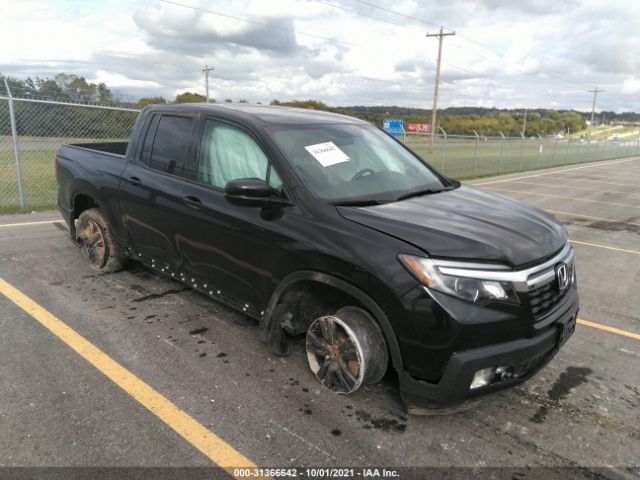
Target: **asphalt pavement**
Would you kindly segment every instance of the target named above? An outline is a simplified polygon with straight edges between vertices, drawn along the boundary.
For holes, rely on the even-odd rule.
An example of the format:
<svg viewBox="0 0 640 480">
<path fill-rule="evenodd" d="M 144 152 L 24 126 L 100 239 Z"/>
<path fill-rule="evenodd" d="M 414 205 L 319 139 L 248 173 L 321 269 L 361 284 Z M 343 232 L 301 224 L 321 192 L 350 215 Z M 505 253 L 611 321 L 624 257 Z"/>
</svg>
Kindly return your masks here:
<svg viewBox="0 0 640 480">
<path fill-rule="evenodd" d="M 523 386 L 494 395 L 457 414 L 415 418 L 405 414 L 392 376 L 351 396 L 332 394 L 319 385 L 307 366 L 302 344 L 295 344 L 291 357 L 273 357 L 260 341 L 255 321 L 136 264 L 117 274 L 100 275 L 88 269 L 56 213 L 0 216 L 0 278 L 105 355 L 108 361 L 123 367 L 137 379 L 128 390 L 121 377 L 95 367 L 89 354 L 51 330 L 40 311 L 0 294 L 0 453 L 0 466 L 51 467 L 211 467 L 216 454 L 207 454 L 201 441 L 175 426 L 177 420 L 154 407 L 155 397 L 144 399 L 137 388 L 149 388 L 239 455 L 260 467 L 438 467 L 430 473 L 444 473 L 448 467 L 467 467 L 466 473 L 489 467 L 509 467 L 510 477 L 535 476 L 536 469 L 565 478 L 636 478 L 640 470 L 640 157 L 482 179 L 471 183 L 504 195 L 520 198 L 554 213 L 566 226 L 575 247 L 581 309 L 576 333 L 547 367 Z M 407 478 L 426 471 L 405 472 Z"/>
</svg>

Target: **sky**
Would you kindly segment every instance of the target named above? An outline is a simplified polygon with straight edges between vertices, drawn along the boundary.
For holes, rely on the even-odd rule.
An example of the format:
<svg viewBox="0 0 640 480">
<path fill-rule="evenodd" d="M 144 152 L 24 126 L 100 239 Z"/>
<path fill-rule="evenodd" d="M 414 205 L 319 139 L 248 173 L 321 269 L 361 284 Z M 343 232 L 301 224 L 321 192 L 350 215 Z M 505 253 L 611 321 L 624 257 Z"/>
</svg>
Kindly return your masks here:
<svg viewBox="0 0 640 480">
<path fill-rule="evenodd" d="M 640 6 L 637 1 L 551 0 L 191 0 L 84 1 L 0 0 L 0 73 L 20 77 L 52 77 L 61 72 L 85 76 L 89 81 L 103 82 L 128 99 L 161 95 L 170 100 L 183 91 L 204 92 L 204 64 L 215 67 L 210 76 L 210 97 L 259 102 L 312 99 L 335 105 L 396 105 L 421 108 L 432 108 L 438 40 L 425 34 L 437 32 L 440 26 L 456 35 L 444 38 L 439 107 L 472 106 L 507 108 L 544 108 L 590 110 L 593 96 L 588 91 L 597 86 L 606 91 L 598 96 L 597 110 L 640 111 Z"/>
</svg>

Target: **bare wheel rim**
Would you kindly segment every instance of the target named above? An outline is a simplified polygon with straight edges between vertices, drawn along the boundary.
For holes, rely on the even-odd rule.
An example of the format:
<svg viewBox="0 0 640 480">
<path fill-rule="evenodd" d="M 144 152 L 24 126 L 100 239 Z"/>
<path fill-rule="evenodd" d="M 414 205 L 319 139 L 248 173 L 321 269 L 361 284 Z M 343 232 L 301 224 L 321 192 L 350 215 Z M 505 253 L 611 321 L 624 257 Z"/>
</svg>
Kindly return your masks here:
<svg viewBox="0 0 640 480">
<path fill-rule="evenodd" d="M 95 221 L 89 220 L 84 228 L 79 234 L 79 241 L 82 252 L 90 264 L 97 268 L 101 268 L 105 265 L 107 257 L 107 247 L 103 231 Z"/>
<path fill-rule="evenodd" d="M 316 378 L 324 385 L 335 392 L 348 394 L 358 389 L 363 382 L 365 369 L 363 352 L 355 333 L 340 318 L 333 316 L 325 316 L 314 320 L 308 329 L 306 337 L 306 348 L 309 365 Z"/>
</svg>

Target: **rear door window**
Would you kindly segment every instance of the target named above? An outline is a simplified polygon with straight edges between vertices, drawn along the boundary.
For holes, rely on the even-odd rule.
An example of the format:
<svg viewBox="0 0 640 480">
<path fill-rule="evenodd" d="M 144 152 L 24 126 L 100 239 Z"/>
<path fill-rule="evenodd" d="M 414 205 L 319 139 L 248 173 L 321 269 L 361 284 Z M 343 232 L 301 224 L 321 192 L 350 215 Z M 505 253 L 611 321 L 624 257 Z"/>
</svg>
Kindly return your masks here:
<svg viewBox="0 0 640 480">
<path fill-rule="evenodd" d="M 153 141 L 149 159 L 149 166 L 153 169 L 181 176 L 187 176 L 192 140 L 193 119 L 189 117 L 176 116 L 172 115 L 162 115 L 159 120 Z M 143 146 L 143 157 L 145 149 Z"/>
<path fill-rule="evenodd" d="M 153 115 L 149 121 L 147 127 L 145 136 L 140 156 L 140 161 L 145 164 L 149 165 L 155 135 L 159 121 L 161 115 Z"/>
</svg>

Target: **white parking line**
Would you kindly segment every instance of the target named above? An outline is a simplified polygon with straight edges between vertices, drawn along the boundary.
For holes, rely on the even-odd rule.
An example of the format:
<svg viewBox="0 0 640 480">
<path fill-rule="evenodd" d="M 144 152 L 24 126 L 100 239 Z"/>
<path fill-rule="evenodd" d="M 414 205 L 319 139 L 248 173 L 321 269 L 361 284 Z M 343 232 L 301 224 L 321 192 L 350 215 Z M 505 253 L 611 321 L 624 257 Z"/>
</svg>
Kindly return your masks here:
<svg viewBox="0 0 640 480">
<path fill-rule="evenodd" d="M 551 175 L 563 172 L 570 171 L 585 169 L 590 168 L 602 167 L 606 167 L 613 164 L 625 163 L 640 160 L 640 157 L 634 157 L 634 158 L 611 162 L 605 164 L 601 163 L 586 165 L 560 170 L 556 170 L 549 172 L 530 175 L 523 176 L 514 178 L 510 178 L 485 182 L 477 183 L 473 183 L 473 185 L 484 185 L 507 182 L 514 180 L 537 177 L 542 176 Z"/>
<path fill-rule="evenodd" d="M 515 180 L 511 182 L 520 184 L 536 186 L 547 188 L 559 188 L 566 189 L 568 188 L 595 192 L 597 187 L 587 188 L 576 186 L 570 185 L 564 185 L 554 184 L 556 185 L 549 184 L 545 184 Z M 607 192 L 623 196 L 626 195 L 639 196 L 640 198 L 640 193 L 626 192 L 607 190 Z"/>
<path fill-rule="evenodd" d="M 621 219 L 620 220 L 603 217 L 587 215 L 577 213 L 573 212 L 560 211 L 549 209 L 544 209 L 546 212 L 562 215 L 577 217 L 607 222 L 616 223 L 621 223 L 636 226 L 640 226 L 640 223 L 631 222 Z"/>
<path fill-rule="evenodd" d="M 620 186 L 631 187 L 638 187 L 638 185 L 629 183 L 614 182 L 607 180 L 603 180 L 592 177 L 575 176 L 569 177 L 565 177 L 559 176 L 561 177 L 547 177 L 553 180 L 570 181 L 582 181 L 600 183 Z"/>
<path fill-rule="evenodd" d="M 545 193 L 539 193 L 527 191 L 523 191 L 513 190 L 496 187 L 487 187 L 488 190 L 492 190 L 500 192 L 505 192 L 517 194 L 528 195 L 532 195 L 565 199 L 569 200 L 610 205 L 615 206 L 621 206 L 627 208 L 640 208 L 640 204 L 636 205 L 623 203 L 595 200 L 583 198 L 571 197 L 560 195 Z"/>
</svg>

